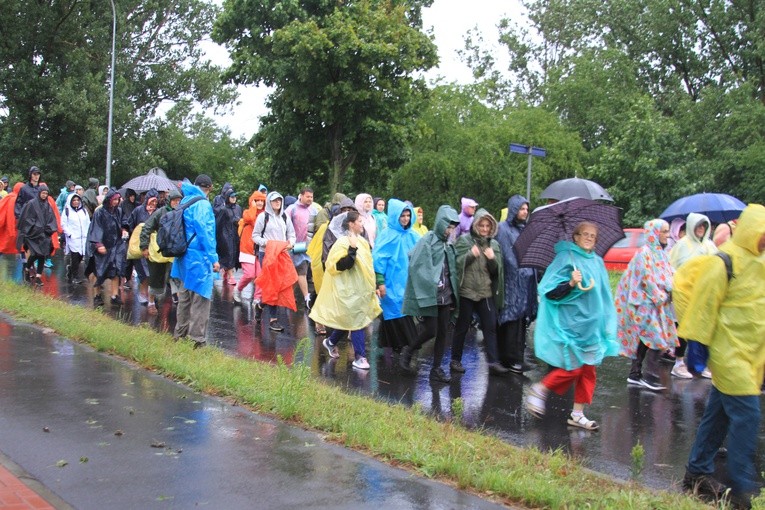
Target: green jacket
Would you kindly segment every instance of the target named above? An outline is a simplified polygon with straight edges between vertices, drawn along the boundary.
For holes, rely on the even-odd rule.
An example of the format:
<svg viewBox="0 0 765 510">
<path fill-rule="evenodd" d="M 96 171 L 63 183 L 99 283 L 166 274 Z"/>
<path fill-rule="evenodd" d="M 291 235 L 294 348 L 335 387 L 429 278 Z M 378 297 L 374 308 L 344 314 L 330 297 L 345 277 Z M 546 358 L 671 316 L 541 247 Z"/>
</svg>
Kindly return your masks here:
<svg viewBox="0 0 765 510">
<path fill-rule="evenodd" d="M 423 236 L 412 249 L 409 255 L 409 272 L 406 285 L 403 304 L 403 314 L 413 316 L 438 316 L 438 282 L 441 277 L 444 259 L 448 265 L 451 284 L 454 296 L 454 314 L 458 314 L 459 286 L 457 271 L 456 254 L 453 245 L 447 243 L 448 238 L 446 231 L 450 224 L 459 224 L 459 218 L 457 212 L 451 207 L 443 204 L 436 213 L 434 229 Z"/>
<path fill-rule="evenodd" d="M 504 271 L 500 246 L 494 238 L 498 230 L 497 222 L 489 212 L 482 208 L 476 211 L 469 234 L 460 236 L 455 244 L 460 292 L 460 296 L 476 301 L 490 297 L 494 298 L 497 311 L 504 306 Z M 483 219 L 488 219 L 492 226 L 488 237 L 481 237 L 476 229 L 477 223 Z M 484 248 L 489 246 L 493 249 L 494 259 L 488 259 L 483 253 Z M 481 253 L 477 258 L 472 253 L 472 247 L 477 245 Z"/>
</svg>

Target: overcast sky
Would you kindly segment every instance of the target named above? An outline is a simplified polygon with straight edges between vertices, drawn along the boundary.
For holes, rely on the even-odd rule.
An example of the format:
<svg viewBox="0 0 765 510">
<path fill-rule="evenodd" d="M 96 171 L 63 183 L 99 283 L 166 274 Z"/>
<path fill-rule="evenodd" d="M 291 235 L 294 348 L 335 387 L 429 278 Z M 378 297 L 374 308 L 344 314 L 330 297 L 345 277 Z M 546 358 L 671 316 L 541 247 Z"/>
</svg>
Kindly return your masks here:
<svg viewBox="0 0 765 510">
<path fill-rule="evenodd" d="M 438 68 L 430 71 L 426 76 L 431 80 L 440 76 L 451 82 L 465 84 L 473 81 L 469 68 L 460 62 L 457 51 L 463 47 L 464 34 L 476 25 L 483 35 L 484 43 L 497 48 L 496 42 L 498 34 L 496 26 L 503 17 L 517 18 L 521 10 L 517 0 L 435 0 L 433 6 L 423 10 L 423 23 L 426 30 L 432 27 L 439 53 L 440 63 Z M 241 86 L 239 90 L 240 96 L 238 105 L 232 107 L 232 112 L 224 115 L 214 115 L 220 125 L 229 127 L 234 137 L 244 136 L 249 138 L 258 130 L 258 117 L 267 112 L 264 105 L 267 89 L 250 86 Z M 212 60 L 220 65 L 229 65 L 226 49 L 211 42 L 206 45 L 208 54 Z"/>
</svg>

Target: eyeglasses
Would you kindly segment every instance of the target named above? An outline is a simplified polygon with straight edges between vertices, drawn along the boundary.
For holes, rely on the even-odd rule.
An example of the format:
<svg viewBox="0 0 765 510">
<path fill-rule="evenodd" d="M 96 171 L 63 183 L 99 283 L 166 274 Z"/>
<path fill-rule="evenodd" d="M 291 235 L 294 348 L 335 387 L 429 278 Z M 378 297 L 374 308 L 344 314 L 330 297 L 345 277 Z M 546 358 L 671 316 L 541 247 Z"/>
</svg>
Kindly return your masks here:
<svg viewBox="0 0 765 510">
<path fill-rule="evenodd" d="M 586 239 L 596 239 L 597 235 L 598 234 L 592 233 L 584 232 L 582 233 L 578 233 L 577 235 L 582 237 Z"/>
</svg>

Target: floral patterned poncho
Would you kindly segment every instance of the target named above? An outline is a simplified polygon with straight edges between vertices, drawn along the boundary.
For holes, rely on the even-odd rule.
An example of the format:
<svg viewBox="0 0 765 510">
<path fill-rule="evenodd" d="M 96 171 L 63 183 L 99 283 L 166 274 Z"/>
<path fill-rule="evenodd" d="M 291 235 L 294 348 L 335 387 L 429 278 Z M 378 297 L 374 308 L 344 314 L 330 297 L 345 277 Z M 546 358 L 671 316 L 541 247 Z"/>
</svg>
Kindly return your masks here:
<svg viewBox="0 0 765 510">
<path fill-rule="evenodd" d="M 670 299 L 672 287 L 673 270 L 668 257 L 659 241 L 659 232 L 668 226 L 664 220 L 656 219 L 644 223 L 648 242 L 633 257 L 618 284 L 615 301 L 617 311 L 618 331 L 618 339 L 620 343 L 620 355 L 634 359 L 640 341 L 650 349 L 663 350 L 674 347 L 678 344 L 674 310 Z"/>
</svg>

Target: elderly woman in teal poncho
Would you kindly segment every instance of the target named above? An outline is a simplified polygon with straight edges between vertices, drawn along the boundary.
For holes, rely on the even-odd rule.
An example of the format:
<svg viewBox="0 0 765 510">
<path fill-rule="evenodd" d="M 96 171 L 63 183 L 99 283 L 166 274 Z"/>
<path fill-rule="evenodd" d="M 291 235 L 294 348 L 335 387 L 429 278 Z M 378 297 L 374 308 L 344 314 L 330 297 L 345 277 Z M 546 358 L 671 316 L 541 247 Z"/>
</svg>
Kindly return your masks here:
<svg viewBox="0 0 765 510">
<path fill-rule="evenodd" d="M 383 314 L 378 337 L 380 347 L 397 351 L 414 340 L 417 336 L 416 326 L 411 316 L 403 315 L 402 308 L 409 267 L 409 253 L 421 236 L 412 229 L 415 219 L 415 212 L 412 206 L 406 204 L 400 200 L 393 198 L 388 201 L 388 227 L 378 235 L 372 254 L 376 279 L 377 290 Z"/>
<path fill-rule="evenodd" d="M 597 237 L 597 225 L 584 221 L 576 227 L 573 234 L 573 242 L 561 241 L 555 245 L 556 256 L 546 271 L 538 287 L 540 303 L 535 334 L 535 353 L 537 357 L 554 367 L 541 381 L 532 387 L 526 400 L 526 408 L 538 418 L 544 414 L 546 398 L 550 390 L 562 395 L 574 384 L 574 406 L 567 424 L 590 430 L 598 430 L 598 425 L 595 421 L 587 419 L 583 413 L 584 405 L 591 403 L 596 381 L 596 366 L 600 365 L 604 357 L 617 355 L 619 351 L 616 335 L 616 312 L 609 285 L 609 279 L 602 258 L 593 252 Z"/>
</svg>

